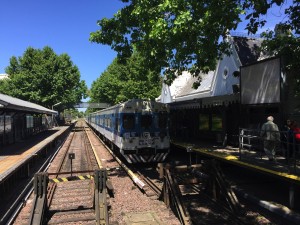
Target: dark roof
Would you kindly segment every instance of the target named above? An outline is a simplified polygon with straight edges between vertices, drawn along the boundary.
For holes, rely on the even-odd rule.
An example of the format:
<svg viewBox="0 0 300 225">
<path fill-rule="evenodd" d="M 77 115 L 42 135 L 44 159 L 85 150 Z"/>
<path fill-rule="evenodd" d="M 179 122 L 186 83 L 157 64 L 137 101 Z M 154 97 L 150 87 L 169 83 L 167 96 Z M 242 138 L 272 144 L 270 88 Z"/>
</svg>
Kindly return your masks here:
<svg viewBox="0 0 300 225">
<path fill-rule="evenodd" d="M 257 39 L 246 37 L 241 37 L 233 36 L 233 43 L 234 45 L 242 65 L 244 66 L 245 65 L 253 63 L 258 61 L 259 58 L 263 55 L 259 49 L 260 45 L 261 47 L 262 39 Z"/>
<path fill-rule="evenodd" d="M 16 98 L 3 94 L 0 93 L 0 108 L 17 110 L 22 111 L 38 113 L 49 114 L 57 114 L 57 111 L 54 111 L 46 108 L 37 104 L 26 101 Z"/>
</svg>

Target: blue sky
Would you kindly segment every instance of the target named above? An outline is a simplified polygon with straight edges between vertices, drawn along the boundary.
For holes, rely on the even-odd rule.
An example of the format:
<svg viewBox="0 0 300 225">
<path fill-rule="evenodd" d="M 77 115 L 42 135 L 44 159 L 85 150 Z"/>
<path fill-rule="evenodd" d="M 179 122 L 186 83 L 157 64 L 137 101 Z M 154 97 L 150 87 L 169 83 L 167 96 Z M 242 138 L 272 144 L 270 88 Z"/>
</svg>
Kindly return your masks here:
<svg viewBox="0 0 300 225">
<path fill-rule="evenodd" d="M 92 82 L 103 72 L 116 56 L 116 53 L 107 46 L 89 42 L 89 35 L 98 29 L 97 20 L 106 17 L 111 18 L 124 4 L 118 0 L 21 0 L 0 0 L 0 73 L 4 73 L 6 68 L 9 64 L 9 59 L 13 56 L 22 56 L 24 52 L 29 46 L 40 49 L 46 46 L 50 46 L 56 54 L 67 53 L 71 58 L 74 64 L 78 66 L 81 74 L 81 79 L 86 81 L 89 88 Z"/>
<path fill-rule="evenodd" d="M 94 80 L 96 80 L 112 61 L 116 57 L 116 53 L 107 46 L 89 42 L 89 34 L 99 29 L 96 21 L 105 17 L 111 18 L 124 4 L 118 0 L 25 0 L 0 0 L 0 73 L 4 73 L 6 68 L 9 64 L 9 59 L 13 56 L 22 56 L 24 52 L 29 46 L 41 49 L 46 46 L 50 46 L 57 54 L 67 53 L 71 58 L 74 64 L 78 66 L 81 74 L 81 79 L 86 81 L 89 88 Z M 272 28 L 277 22 L 282 20 L 284 9 L 276 8 L 272 8 L 267 17 L 268 23 L 265 29 L 268 27 Z M 245 33 L 244 28 L 244 23 L 237 30 Z"/>
</svg>

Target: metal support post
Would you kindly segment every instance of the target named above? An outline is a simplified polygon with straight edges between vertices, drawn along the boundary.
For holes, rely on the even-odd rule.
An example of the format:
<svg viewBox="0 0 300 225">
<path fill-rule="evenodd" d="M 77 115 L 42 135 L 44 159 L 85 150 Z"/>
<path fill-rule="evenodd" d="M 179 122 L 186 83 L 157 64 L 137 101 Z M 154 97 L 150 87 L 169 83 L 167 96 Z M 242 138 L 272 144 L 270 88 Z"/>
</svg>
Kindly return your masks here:
<svg viewBox="0 0 300 225">
<path fill-rule="evenodd" d="M 294 201 L 295 191 L 294 184 L 292 183 L 290 184 L 289 193 L 289 205 L 292 210 L 294 207 Z"/>
<path fill-rule="evenodd" d="M 72 176 L 72 160 L 75 159 L 75 153 L 69 153 L 69 158 L 71 161 L 70 160 L 71 168 L 71 178 Z"/>
<path fill-rule="evenodd" d="M 187 146 L 187 148 L 186 149 L 189 154 L 189 165 L 191 168 L 192 164 L 192 151 L 193 153 L 192 147 L 194 146 Z"/>
<path fill-rule="evenodd" d="M 109 224 L 108 216 L 107 199 L 107 192 L 106 188 L 107 176 L 107 172 L 104 168 L 100 170 L 96 170 L 94 174 L 95 193 L 94 198 L 95 209 L 96 219 L 96 224 L 99 225 Z"/>
<path fill-rule="evenodd" d="M 47 186 L 49 181 L 48 174 L 46 173 L 37 173 L 39 174 L 35 174 L 34 181 L 34 191 L 35 197 L 34 201 L 30 215 L 29 222 L 29 224 L 39 225 L 43 224 L 43 218 L 44 214 L 47 209 Z"/>
</svg>

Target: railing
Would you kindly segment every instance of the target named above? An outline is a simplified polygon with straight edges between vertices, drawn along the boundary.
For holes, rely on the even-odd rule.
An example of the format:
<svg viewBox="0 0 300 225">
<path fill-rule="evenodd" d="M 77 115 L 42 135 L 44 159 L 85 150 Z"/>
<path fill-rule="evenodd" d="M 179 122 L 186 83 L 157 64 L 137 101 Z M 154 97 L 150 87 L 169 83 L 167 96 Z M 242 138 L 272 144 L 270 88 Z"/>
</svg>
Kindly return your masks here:
<svg viewBox="0 0 300 225">
<path fill-rule="evenodd" d="M 296 141 L 295 136 L 296 133 L 291 131 L 280 131 L 278 132 L 274 131 L 270 131 L 272 136 L 272 132 L 276 137 L 279 132 L 280 140 L 275 140 L 276 145 L 275 152 L 275 157 L 277 160 L 277 162 L 282 162 L 282 166 L 286 166 L 289 172 L 293 171 L 295 173 L 299 172 L 300 162 L 300 143 Z M 247 159 L 251 158 L 257 160 L 263 160 L 265 155 L 264 148 L 264 139 L 261 135 L 261 131 L 256 129 L 250 129 L 240 128 L 239 133 L 239 159 Z"/>
</svg>

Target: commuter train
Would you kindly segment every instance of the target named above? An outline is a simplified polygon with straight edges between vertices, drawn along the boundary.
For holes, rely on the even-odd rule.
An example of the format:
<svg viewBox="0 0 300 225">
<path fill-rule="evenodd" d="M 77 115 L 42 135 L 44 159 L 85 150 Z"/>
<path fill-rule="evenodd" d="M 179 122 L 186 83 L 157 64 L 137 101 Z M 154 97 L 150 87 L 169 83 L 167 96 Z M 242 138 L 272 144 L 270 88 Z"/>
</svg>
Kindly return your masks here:
<svg viewBox="0 0 300 225">
<path fill-rule="evenodd" d="M 113 150 L 120 153 L 125 158 L 128 163 L 136 163 L 161 162 L 165 160 L 169 153 L 170 149 L 170 140 L 168 128 L 169 122 L 169 106 L 165 104 L 149 100 L 134 99 L 123 103 L 89 114 L 86 120 L 89 124 L 103 140 L 109 142 Z"/>
</svg>

